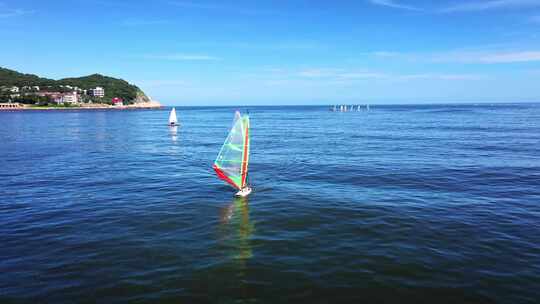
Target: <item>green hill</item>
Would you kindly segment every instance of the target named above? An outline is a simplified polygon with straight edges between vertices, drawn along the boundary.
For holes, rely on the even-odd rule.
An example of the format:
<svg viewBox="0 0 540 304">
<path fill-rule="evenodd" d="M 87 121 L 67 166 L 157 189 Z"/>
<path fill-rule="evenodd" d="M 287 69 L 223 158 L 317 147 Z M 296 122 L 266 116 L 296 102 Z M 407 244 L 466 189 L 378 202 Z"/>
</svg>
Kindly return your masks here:
<svg viewBox="0 0 540 304">
<path fill-rule="evenodd" d="M 136 86 L 131 84 L 124 80 L 97 74 L 81 77 L 55 80 L 44 78 L 31 74 L 25 74 L 0 67 L 0 87 L 16 86 L 21 88 L 25 86 L 39 86 L 41 90 L 60 91 L 65 91 L 66 89 L 62 87 L 67 85 L 85 90 L 92 89 L 99 86 L 105 89 L 105 95 L 102 102 L 109 102 L 114 97 L 121 97 L 126 103 L 146 102 L 150 99 Z"/>
<path fill-rule="evenodd" d="M 40 77 L 36 75 L 19 73 L 19 72 L 3 68 L 0 67 L 0 86 L 16 86 L 20 87 L 25 86 L 42 86 L 55 85 L 55 80 Z"/>
</svg>

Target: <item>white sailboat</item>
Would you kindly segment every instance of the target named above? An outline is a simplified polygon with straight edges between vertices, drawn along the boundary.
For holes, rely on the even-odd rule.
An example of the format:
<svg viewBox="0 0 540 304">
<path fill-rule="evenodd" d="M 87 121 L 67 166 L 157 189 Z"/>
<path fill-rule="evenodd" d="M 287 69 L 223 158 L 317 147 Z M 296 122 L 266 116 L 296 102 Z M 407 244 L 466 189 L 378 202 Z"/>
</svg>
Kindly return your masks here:
<svg viewBox="0 0 540 304">
<path fill-rule="evenodd" d="M 169 126 L 177 126 L 179 125 L 176 114 L 175 108 L 173 108 L 170 113 L 169 118 Z"/>
</svg>

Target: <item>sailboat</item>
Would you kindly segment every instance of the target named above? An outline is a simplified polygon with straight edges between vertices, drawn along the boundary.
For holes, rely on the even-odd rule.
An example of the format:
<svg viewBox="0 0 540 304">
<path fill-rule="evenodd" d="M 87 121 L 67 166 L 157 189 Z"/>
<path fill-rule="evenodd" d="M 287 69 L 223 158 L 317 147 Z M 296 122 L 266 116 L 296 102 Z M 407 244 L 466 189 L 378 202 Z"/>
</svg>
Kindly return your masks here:
<svg viewBox="0 0 540 304">
<path fill-rule="evenodd" d="M 218 177 L 226 182 L 237 190 L 236 196 L 245 197 L 249 195 L 252 190 L 248 185 L 248 170 L 250 146 L 249 130 L 250 126 L 248 115 L 242 115 L 236 111 L 232 127 L 213 165 L 213 167 Z"/>
<path fill-rule="evenodd" d="M 177 126 L 179 125 L 176 114 L 175 108 L 173 108 L 170 113 L 169 118 L 169 126 Z"/>
</svg>

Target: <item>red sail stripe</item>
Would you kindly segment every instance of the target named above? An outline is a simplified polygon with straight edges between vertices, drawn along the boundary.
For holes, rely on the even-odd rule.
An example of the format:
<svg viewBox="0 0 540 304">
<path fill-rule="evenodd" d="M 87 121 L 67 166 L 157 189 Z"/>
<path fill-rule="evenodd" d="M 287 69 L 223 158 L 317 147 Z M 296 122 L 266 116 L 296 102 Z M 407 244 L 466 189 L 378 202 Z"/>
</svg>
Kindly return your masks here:
<svg viewBox="0 0 540 304">
<path fill-rule="evenodd" d="M 248 155 L 247 151 L 249 146 L 249 126 L 246 126 L 244 150 L 243 164 L 242 175 L 242 187 L 243 189 L 246 185 L 247 169 L 247 159 Z"/>
<path fill-rule="evenodd" d="M 213 167 L 216 173 L 219 178 L 225 181 L 234 187 L 234 188 L 239 189 L 238 185 L 227 176 L 225 174 L 221 169 L 214 164 Z"/>
</svg>

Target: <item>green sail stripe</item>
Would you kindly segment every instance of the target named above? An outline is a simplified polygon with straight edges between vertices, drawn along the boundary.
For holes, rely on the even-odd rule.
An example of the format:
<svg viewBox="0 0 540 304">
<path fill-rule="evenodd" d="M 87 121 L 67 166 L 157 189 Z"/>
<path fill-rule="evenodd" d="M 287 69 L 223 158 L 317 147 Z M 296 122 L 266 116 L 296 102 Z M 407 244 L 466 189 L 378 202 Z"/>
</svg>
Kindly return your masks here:
<svg viewBox="0 0 540 304">
<path fill-rule="evenodd" d="M 238 151 L 242 151 L 242 148 L 240 146 L 232 144 L 228 144 L 227 146 L 234 150 Z"/>
<path fill-rule="evenodd" d="M 228 177 L 232 180 L 233 180 L 234 183 L 239 187 L 241 187 L 241 177 L 231 176 Z"/>
</svg>

